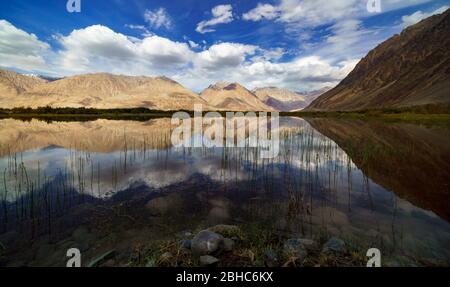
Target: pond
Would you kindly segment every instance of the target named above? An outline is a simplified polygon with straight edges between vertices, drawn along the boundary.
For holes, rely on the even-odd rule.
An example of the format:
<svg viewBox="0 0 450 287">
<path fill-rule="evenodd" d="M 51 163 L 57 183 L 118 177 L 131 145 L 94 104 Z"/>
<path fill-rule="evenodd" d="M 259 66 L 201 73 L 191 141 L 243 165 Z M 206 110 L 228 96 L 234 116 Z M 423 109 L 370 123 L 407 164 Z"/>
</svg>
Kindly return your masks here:
<svg viewBox="0 0 450 287">
<path fill-rule="evenodd" d="M 171 143 L 171 118 L 152 119 L 147 121 L 99 120 L 79 122 L 46 122 L 37 120 L 23 121 L 11 119 L 0 119 L 0 266 L 65 266 L 67 248 L 80 248 L 84 258 L 92 259 L 114 248 L 116 256 L 109 264 L 116 266 L 145 266 L 145 252 L 152 244 L 179 239 L 181 235 L 219 224 L 229 224 L 266 230 L 289 237 L 316 238 L 321 234 L 338 237 L 365 248 L 380 248 L 386 261 L 394 265 L 421 263 L 437 265 L 450 265 L 450 205 L 450 129 L 448 125 L 426 125 L 343 119 L 281 117 L 280 122 L 280 152 L 276 158 L 260 158 L 258 147 L 194 148 L 173 147 Z"/>
</svg>

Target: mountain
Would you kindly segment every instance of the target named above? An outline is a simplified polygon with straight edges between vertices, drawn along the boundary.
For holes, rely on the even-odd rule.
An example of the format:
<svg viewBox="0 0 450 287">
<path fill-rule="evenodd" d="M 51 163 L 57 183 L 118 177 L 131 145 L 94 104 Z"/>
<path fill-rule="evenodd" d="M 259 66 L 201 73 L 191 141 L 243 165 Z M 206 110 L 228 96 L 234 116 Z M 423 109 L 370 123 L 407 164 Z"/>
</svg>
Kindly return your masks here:
<svg viewBox="0 0 450 287">
<path fill-rule="evenodd" d="M 267 105 L 260 100 L 256 95 L 239 84 L 235 83 L 220 82 L 210 86 L 199 95 L 209 104 L 221 110 L 240 111 L 271 111 L 274 109 Z"/>
<path fill-rule="evenodd" d="M 0 90 L 0 107 L 6 108 L 19 107 L 39 107 L 43 106 L 62 107 L 115 108 L 124 108 L 143 107 L 161 110 L 177 110 L 181 109 L 192 110 L 194 103 L 204 104 L 205 109 L 211 109 L 205 101 L 198 95 L 172 80 L 165 77 L 135 77 L 109 74 L 105 73 L 80 75 L 49 82 L 33 77 L 24 76 L 13 72 L 6 72 L 9 77 L 15 79 L 17 88 L 15 93 L 11 88 Z M 1 83 L 6 80 L 0 75 Z"/>
<path fill-rule="evenodd" d="M 441 14 L 433 16 L 405 29 L 400 35 L 396 35 L 381 44 L 371 51 L 359 62 L 355 68 L 340 84 L 311 103 L 307 110 L 352 110 L 405 107 L 418 105 L 450 103 L 450 9 Z"/>
<path fill-rule="evenodd" d="M 326 86 L 326 87 L 316 90 L 311 91 L 304 93 L 300 93 L 298 92 L 296 93 L 303 94 L 306 100 L 307 104 L 308 105 L 309 105 L 316 99 L 323 94 L 327 92 L 332 89 L 332 87 Z"/>
<path fill-rule="evenodd" d="M 305 97 L 297 93 L 285 89 L 273 87 L 267 87 L 263 88 L 257 88 L 252 91 L 262 102 L 278 111 L 289 111 L 303 109 L 308 105 Z"/>
<path fill-rule="evenodd" d="M 4 70 L 0 70 L 0 102 L 3 97 L 15 97 L 22 93 L 30 90 L 36 86 L 47 82 L 47 81 L 37 77 L 28 76 L 20 74 L 15 72 Z"/>
</svg>

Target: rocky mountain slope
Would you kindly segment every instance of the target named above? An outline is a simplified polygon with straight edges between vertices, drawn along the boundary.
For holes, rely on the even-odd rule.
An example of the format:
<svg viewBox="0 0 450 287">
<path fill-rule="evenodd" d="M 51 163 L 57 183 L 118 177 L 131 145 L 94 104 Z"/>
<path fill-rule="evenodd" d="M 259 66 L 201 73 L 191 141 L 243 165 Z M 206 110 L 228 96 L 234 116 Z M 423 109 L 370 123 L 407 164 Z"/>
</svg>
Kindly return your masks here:
<svg viewBox="0 0 450 287">
<path fill-rule="evenodd" d="M 239 84 L 235 83 L 220 82 L 210 86 L 201 93 L 200 95 L 208 104 L 217 108 L 221 110 L 244 111 L 270 111 L 274 109 L 267 105 L 260 100 L 256 95 Z"/>
<path fill-rule="evenodd" d="M 355 110 L 385 108 L 394 108 L 428 104 L 450 103 L 450 9 L 441 14 L 433 16 L 405 29 L 400 35 L 396 35 L 381 44 L 370 52 L 358 64 L 355 68 L 340 84 L 311 103 L 307 110 Z"/>
<path fill-rule="evenodd" d="M 4 70 L 0 70 L 0 101 L 2 97 L 14 97 L 20 94 L 30 90 L 36 86 L 47 82 L 47 81 L 37 77 L 33 77 L 19 74 L 11 71 Z"/>
</svg>

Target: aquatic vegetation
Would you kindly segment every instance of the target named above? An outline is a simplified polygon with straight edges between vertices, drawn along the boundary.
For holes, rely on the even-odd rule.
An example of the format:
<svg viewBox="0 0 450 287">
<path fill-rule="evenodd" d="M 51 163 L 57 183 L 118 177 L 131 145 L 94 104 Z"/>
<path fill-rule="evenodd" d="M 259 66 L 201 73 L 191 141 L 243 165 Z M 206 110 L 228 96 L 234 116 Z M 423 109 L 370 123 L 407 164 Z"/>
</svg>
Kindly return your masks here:
<svg viewBox="0 0 450 287">
<path fill-rule="evenodd" d="M 38 265 L 45 260 L 35 256 L 41 247 L 49 244 L 60 253 L 69 244 L 82 246 L 87 258 L 92 260 L 112 249 L 116 250 L 114 260 L 106 259 L 100 264 L 151 266 L 169 265 L 198 266 L 200 261 L 178 245 L 181 237 L 173 235 L 188 229 L 194 234 L 207 227 L 219 224 L 239 224 L 243 232 L 226 236 L 239 238 L 242 242 L 234 252 L 225 254 L 220 259 L 222 265 L 264 266 L 264 257 L 276 255 L 279 265 L 304 266 L 361 265 L 364 258 L 363 249 L 375 246 L 391 257 L 409 255 L 426 265 L 445 262 L 450 256 L 441 244 L 447 240 L 448 223 L 435 215 L 421 210 L 422 201 L 416 199 L 417 207 L 398 197 L 378 183 L 385 183 L 378 176 L 378 162 L 388 164 L 395 158 L 395 166 L 413 168 L 416 164 L 398 159 L 413 159 L 410 155 L 418 150 L 417 139 L 403 135 L 404 127 L 387 128 L 367 123 L 377 133 L 353 132 L 357 127 L 345 122 L 326 123 L 331 131 L 320 125 L 324 119 L 308 122 L 294 118 L 280 118 L 280 152 L 277 158 L 259 158 L 260 148 L 252 146 L 216 148 L 171 147 L 170 138 L 171 126 L 166 124 L 168 119 L 151 120 L 147 122 L 99 121 L 88 123 L 54 123 L 49 125 L 39 122 L 22 123 L 13 129 L 21 131 L 14 145 L 1 140 L 0 240 L 6 248 L 6 264 L 13 264 L 18 255 L 29 251 L 30 264 Z M 291 237 L 313 239 L 321 246 L 333 235 L 344 239 L 350 250 L 343 256 L 322 255 L 318 246 L 305 261 L 300 262 L 283 254 L 284 242 Z M 72 235 L 72 231 L 80 226 L 88 227 L 92 235 L 81 237 Z M 56 135 L 60 128 L 67 137 L 41 138 L 35 130 Z M 429 132 L 427 146 L 440 144 L 433 132 L 424 127 L 419 128 Z M 400 179 L 391 171 L 389 184 L 396 190 Z M 6 244 L 9 234 L 20 234 L 21 241 Z M 446 150 L 441 146 L 432 155 L 446 156 Z M 433 246 L 442 253 L 438 256 L 423 246 Z M 416 156 L 417 161 L 433 163 L 433 159 Z M 28 240 L 39 242 L 31 247 L 23 248 Z M 102 250 L 93 251 L 93 244 L 105 246 Z M 74 137 L 71 128 L 86 136 Z M 397 148 L 394 137 L 400 137 L 401 147 Z M 446 181 L 444 172 L 436 178 Z M 432 243 L 424 244 L 430 233 Z M 412 136 L 417 129 L 410 129 L 407 134 Z M 414 194 L 411 186 L 407 194 Z M 6 120 L 9 125 L 17 123 Z"/>
</svg>

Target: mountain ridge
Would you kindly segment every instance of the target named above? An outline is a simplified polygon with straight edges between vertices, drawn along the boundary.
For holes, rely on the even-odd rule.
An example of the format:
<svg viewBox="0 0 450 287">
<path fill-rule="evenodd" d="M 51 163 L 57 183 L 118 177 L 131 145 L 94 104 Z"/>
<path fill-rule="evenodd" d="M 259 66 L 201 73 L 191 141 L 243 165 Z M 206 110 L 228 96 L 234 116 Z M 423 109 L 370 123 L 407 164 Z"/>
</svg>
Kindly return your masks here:
<svg viewBox="0 0 450 287">
<path fill-rule="evenodd" d="M 355 110 L 389 108 L 397 108 L 431 104 L 450 103 L 450 51 L 450 8 L 444 13 L 430 17 L 405 29 L 398 35 L 392 37 L 379 45 L 368 53 L 356 66 L 353 71 L 334 88 L 318 98 L 309 105 L 306 110 L 326 111 L 339 110 Z"/>
</svg>

